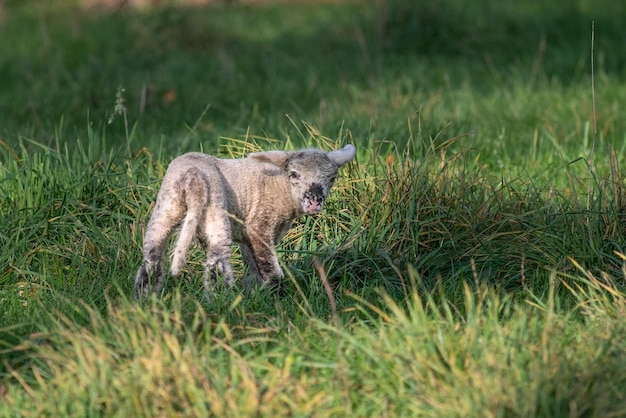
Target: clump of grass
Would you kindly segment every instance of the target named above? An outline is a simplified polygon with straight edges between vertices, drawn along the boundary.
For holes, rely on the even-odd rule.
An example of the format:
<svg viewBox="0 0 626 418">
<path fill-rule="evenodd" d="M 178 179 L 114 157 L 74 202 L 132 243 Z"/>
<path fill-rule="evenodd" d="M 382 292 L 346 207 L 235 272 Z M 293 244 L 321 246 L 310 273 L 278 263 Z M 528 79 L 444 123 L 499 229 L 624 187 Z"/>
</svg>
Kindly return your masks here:
<svg viewBox="0 0 626 418">
<path fill-rule="evenodd" d="M 572 267 L 567 257 L 576 259 L 584 265 L 620 274 L 621 262 L 613 252 L 620 251 L 624 230 L 620 227 L 623 196 L 622 176 L 615 152 L 611 153 L 609 169 L 602 175 L 586 164 L 588 181 L 562 164 L 562 171 L 553 177 L 507 179 L 488 174 L 477 162 L 477 155 L 473 149 L 454 151 L 451 147 L 459 138 L 442 139 L 438 143 L 418 132 L 407 140 L 407 148 L 386 153 L 375 149 L 362 150 L 357 163 L 347 168 L 344 180 L 339 182 L 328 206 L 326 214 L 318 220 L 308 219 L 287 236 L 286 251 L 304 255 L 307 261 L 314 255 L 321 256 L 323 264 L 330 268 L 329 278 L 341 287 L 351 290 L 383 286 L 390 294 L 406 295 L 406 284 L 401 278 L 410 266 L 417 268 L 425 283 L 435 286 L 444 278 L 453 288 L 463 280 L 487 283 L 505 291 L 544 288 L 551 271 L 569 271 Z M 334 143 L 344 143 L 350 139 L 349 132 L 340 134 Z M 572 185 L 573 191 L 562 191 L 563 179 Z M 333 141 L 317 133 L 315 137 L 328 143 Z M 327 248 L 323 254 L 318 248 Z"/>
<path fill-rule="evenodd" d="M 0 167 L 3 179 L 0 183 L 0 212 L 3 220 L 0 226 L 0 241 L 4 249 L 0 256 L 2 289 L 0 295 L 4 308 L 1 315 L 3 324 L 21 324 L 32 331 L 41 312 L 62 310 L 67 297 L 74 301 L 77 297 L 102 307 L 104 293 L 118 284 L 125 286 L 124 279 L 138 250 L 145 211 L 149 209 L 155 191 L 150 182 L 156 172 L 162 172 L 162 167 L 150 153 L 141 151 L 129 159 L 113 151 L 109 155 L 101 152 L 105 136 L 93 133 L 91 144 L 86 150 L 78 140 L 74 149 L 56 144 L 55 148 L 33 142 L 6 153 L 6 163 Z M 26 150 L 26 145 L 37 147 L 33 151 Z"/>
<path fill-rule="evenodd" d="M 580 313 L 559 309 L 555 296 L 564 284 L 556 274 L 552 275 L 549 296 L 518 301 L 482 285 L 476 292 L 465 283 L 460 301 L 434 298 L 431 294 L 421 295 L 419 278 L 412 272 L 405 277 L 410 286 L 408 298 L 400 303 L 383 293 L 384 309 L 357 297 L 351 310 L 364 316 L 340 325 L 313 317 L 300 327 L 277 317 L 255 325 L 239 313 L 228 320 L 211 314 L 200 304 L 186 304 L 178 293 L 161 301 L 153 300 L 143 307 L 126 301 L 108 302 L 105 316 L 88 306 L 81 307 L 89 317 L 88 325 L 80 326 L 72 319 L 57 317 L 54 330 L 35 335 L 18 348 L 30 351 L 30 368 L 10 371 L 16 383 L 6 390 L 2 411 L 36 416 L 45 415 L 131 414 L 144 416 L 165 415 L 197 416 L 314 414 L 322 416 L 355 415 L 494 416 L 604 416 L 621 411 L 626 405 L 621 389 L 625 382 L 621 370 L 626 360 L 620 345 L 626 333 L 622 318 L 624 305 L 623 294 L 616 290 L 615 280 L 606 274 L 601 280 L 581 269 L 580 274 L 570 276 L 578 285 L 567 287 L 581 303 Z M 231 314 L 240 309 L 241 299 L 230 305 Z"/>
</svg>

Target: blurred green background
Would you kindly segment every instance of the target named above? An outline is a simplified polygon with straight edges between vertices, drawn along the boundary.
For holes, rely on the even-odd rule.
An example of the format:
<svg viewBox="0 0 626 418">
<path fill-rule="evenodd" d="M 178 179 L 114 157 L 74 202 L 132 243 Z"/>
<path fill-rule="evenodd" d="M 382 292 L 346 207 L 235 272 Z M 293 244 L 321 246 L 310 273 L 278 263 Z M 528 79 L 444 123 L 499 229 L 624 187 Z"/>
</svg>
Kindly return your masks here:
<svg viewBox="0 0 626 418">
<path fill-rule="evenodd" d="M 382 0 L 306 2 L 213 3 L 207 7 L 158 7 L 85 10 L 69 0 L 34 1 L 6 1 L 0 25 L 0 139 L 11 147 L 21 136 L 45 143 L 61 130 L 63 141 L 84 140 L 88 125 L 107 136 L 108 144 L 125 143 L 125 129 L 119 121 L 109 124 L 118 87 L 123 87 L 129 126 L 135 126 L 133 148 L 150 147 L 161 138 L 170 154 L 199 147 L 215 151 L 221 137 L 239 137 L 249 134 L 286 139 L 301 119 L 330 136 L 344 127 L 365 144 L 387 140 L 402 145 L 418 127 L 426 139 L 444 139 L 471 133 L 464 146 L 479 147 L 487 165 L 530 164 L 546 149 L 583 141 L 592 119 L 591 62 L 592 25 L 595 21 L 595 95 L 601 139 L 622 147 L 626 121 L 620 108 L 625 96 L 626 5 L 621 2 L 584 0 L 572 1 L 418 1 Z"/>
</svg>

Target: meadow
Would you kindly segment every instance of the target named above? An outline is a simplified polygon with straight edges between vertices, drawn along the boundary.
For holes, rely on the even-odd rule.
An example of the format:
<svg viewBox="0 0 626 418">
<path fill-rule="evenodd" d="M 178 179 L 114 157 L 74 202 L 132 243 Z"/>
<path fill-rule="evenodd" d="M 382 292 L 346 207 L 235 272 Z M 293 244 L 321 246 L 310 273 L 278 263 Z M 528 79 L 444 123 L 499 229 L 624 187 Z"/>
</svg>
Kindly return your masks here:
<svg viewBox="0 0 626 418">
<path fill-rule="evenodd" d="M 626 416 L 626 227 L 626 193 L 621 167 L 626 156 L 626 36 L 626 4 L 605 0 L 552 1 L 474 0 L 407 1 L 390 0 L 215 2 L 207 6 L 85 11 L 71 0 L 5 0 L 0 17 L 0 416 L 244 416 L 604 417 Z M 286 276 L 281 294 L 264 291 L 245 294 L 240 282 L 208 302 L 202 295 L 202 252 L 195 249 L 181 278 L 169 281 L 163 294 L 138 304 L 132 297 L 132 282 L 141 260 L 142 237 L 167 163 L 181 153 L 195 150 L 236 159 L 256 150 L 341 147 L 348 142 L 357 145 L 357 161 L 343 168 L 323 214 L 298 220 L 278 249 Z M 240 275 L 244 270 L 235 248 L 232 262 Z"/>
</svg>

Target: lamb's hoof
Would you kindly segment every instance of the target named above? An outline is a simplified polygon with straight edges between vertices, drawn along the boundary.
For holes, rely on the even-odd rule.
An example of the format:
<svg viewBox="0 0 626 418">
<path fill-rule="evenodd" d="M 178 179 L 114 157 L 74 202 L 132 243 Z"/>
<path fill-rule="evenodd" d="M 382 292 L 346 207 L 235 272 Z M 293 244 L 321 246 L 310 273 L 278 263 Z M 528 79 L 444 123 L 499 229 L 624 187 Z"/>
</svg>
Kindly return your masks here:
<svg viewBox="0 0 626 418">
<path fill-rule="evenodd" d="M 273 279 L 266 282 L 261 287 L 265 289 L 272 295 L 281 298 L 281 299 L 287 296 L 288 292 L 288 282 L 284 280 L 278 279 Z"/>
</svg>

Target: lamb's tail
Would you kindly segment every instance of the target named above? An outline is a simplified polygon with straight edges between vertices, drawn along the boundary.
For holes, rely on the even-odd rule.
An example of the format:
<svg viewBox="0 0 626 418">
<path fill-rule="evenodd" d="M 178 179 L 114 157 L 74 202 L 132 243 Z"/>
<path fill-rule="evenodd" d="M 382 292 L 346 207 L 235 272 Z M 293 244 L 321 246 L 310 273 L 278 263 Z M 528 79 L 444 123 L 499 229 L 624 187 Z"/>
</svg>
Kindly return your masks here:
<svg viewBox="0 0 626 418">
<path fill-rule="evenodd" d="M 187 252 L 197 232 L 198 226 L 208 202 L 208 182 L 205 176 L 200 170 L 192 169 L 187 174 L 183 185 L 182 185 L 185 204 L 186 204 L 186 213 L 181 225 L 181 229 L 172 254 L 171 273 L 174 277 L 179 274 L 186 263 Z"/>
</svg>

